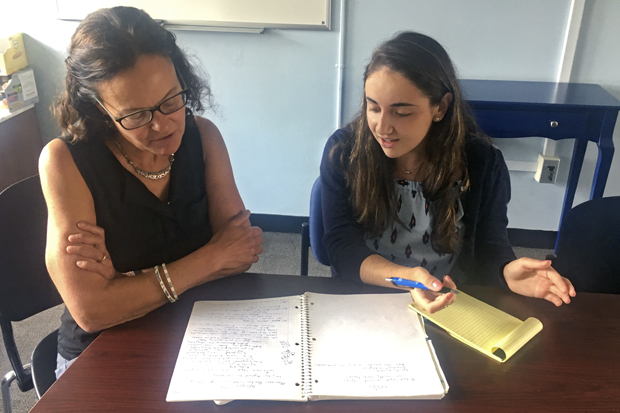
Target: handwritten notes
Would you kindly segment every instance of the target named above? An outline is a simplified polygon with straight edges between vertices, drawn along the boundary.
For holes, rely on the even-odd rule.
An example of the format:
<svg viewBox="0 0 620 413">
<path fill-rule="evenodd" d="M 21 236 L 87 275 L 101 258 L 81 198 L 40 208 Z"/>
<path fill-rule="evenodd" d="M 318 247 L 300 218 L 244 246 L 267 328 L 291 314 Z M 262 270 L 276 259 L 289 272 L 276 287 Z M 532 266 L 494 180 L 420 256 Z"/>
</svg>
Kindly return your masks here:
<svg viewBox="0 0 620 413">
<path fill-rule="evenodd" d="M 296 385 L 300 378 L 301 355 L 300 300 L 299 296 L 261 300 L 229 301 L 206 301 L 196 302 L 186 332 L 172 378 L 167 401 L 194 400 L 197 393 L 206 399 L 246 398 L 251 399 L 281 397 L 283 393 L 294 399 L 301 399 L 300 386 Z"/>
<path fill-rule="evenodd" d="M 301 401 L 326 399 L 371 398 L 381 399 L 442 398 L 447 391 L 445 380 L 421 325 L 420 317 L 406 308 L 411 300 L 408 293 L 367 295 L 338 295 L 307 293 L 301 296 L 241 301 L 204 301 L 195 303 L 171 380 L 167 401 L 212 400 L 217 402 L 237 399 L 254 400 L 280 400 Z"/>
</svg>

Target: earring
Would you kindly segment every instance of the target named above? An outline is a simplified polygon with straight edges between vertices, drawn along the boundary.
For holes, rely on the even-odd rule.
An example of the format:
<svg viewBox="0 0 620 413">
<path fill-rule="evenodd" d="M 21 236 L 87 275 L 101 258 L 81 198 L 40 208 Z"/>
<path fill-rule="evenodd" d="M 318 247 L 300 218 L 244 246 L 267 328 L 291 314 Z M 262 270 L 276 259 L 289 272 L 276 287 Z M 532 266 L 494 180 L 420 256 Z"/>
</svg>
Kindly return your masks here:
<svg viewBox="0 0 620 413">
<path fill-rule="evenodd" d="M 437 116 L 434 120 L 435 122 L 439 122 L 441 119 L 438 117 Z"/>
</svg>

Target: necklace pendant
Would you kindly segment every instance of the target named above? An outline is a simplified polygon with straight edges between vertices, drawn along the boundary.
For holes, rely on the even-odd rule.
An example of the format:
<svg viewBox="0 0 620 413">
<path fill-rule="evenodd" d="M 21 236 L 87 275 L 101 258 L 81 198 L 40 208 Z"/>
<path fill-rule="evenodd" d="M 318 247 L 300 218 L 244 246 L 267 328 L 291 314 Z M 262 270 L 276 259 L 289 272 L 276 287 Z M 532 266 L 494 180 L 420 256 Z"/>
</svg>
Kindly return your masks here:
<svg viewBox="0 0 620 413">
<path fill-rule="evenodd" d="M 417 166 L 414 169 L 410 170 L 405 169 L 401 164 L 396 161 L 395 160 L 396 165 L 402 170 L 404 174 L 409 175 L 414 173 L 418 171 L 422 165 L 423 162 L 419 162 Z"/>
</svg>

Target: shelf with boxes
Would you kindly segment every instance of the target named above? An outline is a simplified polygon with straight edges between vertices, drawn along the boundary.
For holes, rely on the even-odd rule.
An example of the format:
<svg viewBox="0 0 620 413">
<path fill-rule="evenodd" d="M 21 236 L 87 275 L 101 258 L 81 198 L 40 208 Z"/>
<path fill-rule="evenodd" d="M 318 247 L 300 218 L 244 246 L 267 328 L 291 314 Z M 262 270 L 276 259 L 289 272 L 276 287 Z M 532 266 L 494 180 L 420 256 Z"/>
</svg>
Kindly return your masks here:
<svg viewBox="0 0 620 413">
<path fill-rule="evenodd" d="M 27 66 L 28 62 L 21 32 L 8 38 L 0 39 L 0 191 L 14 183 L 37 173 L 37 167 L 38 157 L 43 146 L 37 116 L 34 106 L 39 100 L 33 69 Z"/>
<path fill-rule="evenodd" d="M 28 64 L 25 48 L 23 42 L 23 35 L 20 33 L 0 40 L 0 120 L 9 116 L 30 106 L 39 101 L 33 70 L 27 66 Z"/>
</svg>

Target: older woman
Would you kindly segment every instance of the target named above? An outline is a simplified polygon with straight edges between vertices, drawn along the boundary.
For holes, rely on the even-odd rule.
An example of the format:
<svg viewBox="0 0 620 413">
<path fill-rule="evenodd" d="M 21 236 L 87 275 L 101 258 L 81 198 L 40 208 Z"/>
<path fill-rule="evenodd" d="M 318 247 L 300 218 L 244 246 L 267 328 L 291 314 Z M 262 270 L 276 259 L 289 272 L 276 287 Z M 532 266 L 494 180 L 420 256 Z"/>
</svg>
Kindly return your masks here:
<svg viewBox="0 0 620 413">
<path fill-rule="evenodd" d="M 217 127 L 207 119 L 193 115 L 203 109 L 201 98 L 211 98 L 209 87 L 197 75 L 176 43 L 175 36 L 140 10 L 124 6 L 93 12 L 80 24 L 72 38 L 66 65 L 67 69 L 65 91 L 54 107 L 64 138 L 53 140 L 45 147 L 40 160 L 40 175 L 49 213 L 46 259 L 49 272 L 66 305 L 58 340 L 58 374 L 89 345 L 101 330 L 141 316 L 168 302 L 174 302 L 186 289 L 217 279 L 246 271 L 262 251 L 261 229 L 250 226 L 249 217 L 236 187 L 226 147 Z"/>
</svg>

